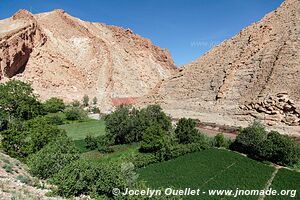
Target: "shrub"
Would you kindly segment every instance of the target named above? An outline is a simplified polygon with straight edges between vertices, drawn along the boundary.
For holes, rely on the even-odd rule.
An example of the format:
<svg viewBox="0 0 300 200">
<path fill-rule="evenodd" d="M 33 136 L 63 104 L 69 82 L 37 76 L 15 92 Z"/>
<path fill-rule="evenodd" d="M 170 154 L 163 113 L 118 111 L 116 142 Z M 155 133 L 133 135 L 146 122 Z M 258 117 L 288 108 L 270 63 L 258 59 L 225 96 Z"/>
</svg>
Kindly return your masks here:
<svg viewBox="0 0 300 200">
<path fill-rule="evenodd" d="M 27 155 L 27 153 L 24 147 L 26 146 L 26 137 L 27 135 L 20 131 L 12 129 L 8 129 L 1 132 L 2 139 L 1 141 L 1 145 L 4 152 L 10 156 L 15 158 L 22 159 L 26 157 Z"/>
<path fill-rule="evenodd" d="M 77 100 L 75 100 L 71 103 L 72 107 L 80 107 L 80 102 Z"/>
<path fill-rule="evenodd" d="M 28 184 L 32 181 L 31 180 L 28 176 L 19 175 L 16 177 L 17 181 L 18 179 L 21 183 Z"/>
<path fill-rule="evenodd" d="M 85 138 L 85 140 L 86 148 L 90 150 L 95 150 L 97 148 L 98 144 L 97 138 L 93 136 L 89 135 L 88 134 Z"/>
<path fill-rule="evenodd" d="M 13 165 L 11 164 L 6 164 L 8 163 L 4 164 L 2 168 L 8 173 L 12 173 L 13 171 Z"/>
<path fill-rule="evenodd" d="M 64 118 L 59 115 L 55 114 L 55 115 L 46 116 L 46 120 L 47 120 L 49 124 L 56 125 L 60 125 L 64 124 Z"/>
<path fill-rule="evenodd" d="M 179 143 L 183 143 L 187 144 L 188 143 L 192 143 L 199 140 L 200 138 L 200 134 L 198 130 L 196 128 L 196 121 L 192 119 L 181 118 L 178 122 L 175 131 L 176 137 L 178 138 L 179 142 Z"/>
<path fill-rule="evenodd" d="M 133 155 L 135 156 L 129 160 L 132 161 L 135 167 L 139 168 L 147 166 L 147 165 L 155 163 L 160 162 L 159 158 L 157 158 L 157 156 L 153 153 L 138 153 L 137 155 Z"/>
<path fill-rule="evenodd" d="M 230 144 L 231 144 L 231 140 L 226 138 L 225 138 L 223 133 L 219 133 L 214 137 L 214 141 L 213 142 L 215 147 L 220 147 L 229 148 Z"/>
<path fill-rule="evenodd" d="M 30 173 L 33 175 L 43 179 L 46 179 L 53 176 L 54 174 L 58 172 L 71 162 L 79 158 L 78 151 L 73 143 L 70 139 L 65 136 L 57 138 L 55 141 L 51 142 L 43 148 L 38 152 L 29 157 L 27 163 L 30 169 Z"/>
<path fill-rule="evenodd" d="M 122 190 L 127 186 L 129 181 L 127 176 L 129 172 L 128 171 L 124 172 L 120 164 L 107 162 L 100 162 L 88 160 L 80 160 L 73 162 L 67 166 L 53 177 L 50 183 L 57 185 L 57 189 L 56 194 L 67 197 L 74 196 L 78 196 L 82 194 L 87 194 L 95 197 L 103 195 L 113 198 L 112 189 L 114 188 L 118 188 Z"/>
<path fill-rule="evenodd" d="M 101 153 L 110 153 L 114 152 L 114 149 L 108 146 L 103 145 L 99 144 L 98 143 L 97 150 Z"/>
<path fill-rule="evenodd" d="M 87 116 L 86 112 L 82 109 L 78 107 L 70 107 L 66 109 L 65 109 L 64 113 L 65 113 L 67 121 L 68 120 L 83 120 L 87 118 Z"/>
<path fill-rule="evenodd" d="M 65 109 L 65 105 L 62 99 L 56 98 L 57 97 L 53 97 L 49 99 L 43 104 L 43 105 L 46 112 L 53 113 L 60 112 L 58 111 L 63 111 Z"/>
</svg>

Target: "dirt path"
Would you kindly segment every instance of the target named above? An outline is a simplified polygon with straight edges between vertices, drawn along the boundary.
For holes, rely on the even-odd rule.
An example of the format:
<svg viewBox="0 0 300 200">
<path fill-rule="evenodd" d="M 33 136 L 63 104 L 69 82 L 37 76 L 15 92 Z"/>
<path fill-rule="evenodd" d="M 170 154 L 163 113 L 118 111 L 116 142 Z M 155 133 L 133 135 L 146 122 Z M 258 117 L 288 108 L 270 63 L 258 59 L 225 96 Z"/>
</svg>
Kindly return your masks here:
<svg viewBox="0 0 300 200">
<path fill-rule="evenodd" d="M 266 184 L 265 188 L 264 189 L 265 191 L 269 189 L 277 173 L 278 173 L 279 167 L 275 167 L 275 170 L 272 174 L 270 178 Z M 261 196 L 257 199 L 260 200 L 264 200 L 266 196 L 264 195 L 259 195 Z"/>
<path fill-rule="evenodd" d="M 198 127 L 198 129 L 200 132 L 205 134 L 211 137 L 213 137 L 217 135 L 219 133 L 223 133 L 224 136 L 231 139 L 235 139 L 237 135 L 237 133 L 224 132 L 217 130 L 210 129 L 208 128 Z"/>
</svg>

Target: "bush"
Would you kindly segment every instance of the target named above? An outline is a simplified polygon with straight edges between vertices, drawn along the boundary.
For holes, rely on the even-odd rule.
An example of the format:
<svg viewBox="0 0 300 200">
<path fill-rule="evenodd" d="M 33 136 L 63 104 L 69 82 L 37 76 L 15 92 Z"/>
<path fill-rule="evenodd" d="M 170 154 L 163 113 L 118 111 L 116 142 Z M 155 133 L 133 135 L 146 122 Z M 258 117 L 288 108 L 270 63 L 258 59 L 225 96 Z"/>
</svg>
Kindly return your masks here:
<svg viewBox="0 0 300 200">
<path fill-rule="evenodd" d="M 64 124 L 64 118 L 59 115 L 55 114 L 55 115 L 46 116 L 46 120 L 47 120 L 49 124 L 56 125 L 60 125 Z"/>
<path fill-rule="evenodd" d="M 67 166 L 53 177 L 50 183 L 57 185 L 57 189 L 56 193 L 61 196 L 69 197 L 72 196 L 79 196 L 82 194 L 87 194 L 93 197 L 104 195 L 108 197 L 113 197 L 112 190 L 114 188 L 118 188 L 122 190 L 127 186 L 129 182 L 133 182 L 128 177 L 128 171 L 123 171 L 121 165 L 116 163 L 104 162 L 100 162 L 88 160 L 79 160 L 74 162 L 73 162 Z"/>
<path fill-rule="evenodd" d="M 230 144 L 231 144 L 231 140 L 226 138 L 225 138 L 223 133 L 218 133 L 214 138 L 214 146 L 219 148 L 220 147 L 229 148 Z"/>
<path fill-rule="evenodd" d="M 78 120 L 83 120 L 87 118 L 87 116 L 86 112 L 82 109 L 78 107 L 70 107 L 66 109 L 65 110 L 64 112 L 66 116 L 67 121 L 68 120 L 73 120 L 71 121 Z"/>
<path fill-rule="evenodd" d="M 80 107 L 80 102 L 77 100 L 75 100 L 71 103 L 72 107 Z"/>
<path fill-rule="evenodd" d="M 92 109 L 91 107 L 89 111 L 96 114 L 100 114 L 101 112 L 99 108 L 95 106 L 92 107 Z"/>
<path fill-rule="evenodd" d="M 97 138 L 93 136 L 89 135 L 87 135 L 85 139 L 86 148 L 90 150 L 95 150 L 97 148 L 98 144 Z"/>
<path fill-rule="evenodd" d="M 176 136 L 178 139 L 180 144 L 181 143 L 185 143 L 183 144 L 192 143 L 200 139 L 200 133 L 196 128 L 196 121 L 192 119 L 181 118 L 178 122 L 175 131 Z"/>
<path fill-rule="evenodd" d="M 73 142 L 69 138 L 65 137 L 60 137 L 51 142 L 43 148 L 38 152 L 29 157 L 27 163 L 30 169 L 30 173 L 33 175 L 43 179 L 46 179 L 52 176 L 64 168 L 68 164 L 73 161 L 79 159 L 78 151 Z"/>
<path fill-rule="evenodd" d="M 139 168 L 147 166 L 154 163 L 160 162 L 159 157 L 158 159 L 155 153 L 139 153 L 135 155 L 133 156 L 135 157 L 130 158 L 130 160 L 134 165 L 137 168 Z"/>
<path fill-rule="evenodd" d="M 28 176 L 19 175 L 15 178 L 18 180 L 22 183 L 26 184 L 30 184 L 31 180 Z"/>
<path fill-rule="evenodd" d="M 1 167 L 8 173 L 13 173 L 13 165 L 11 164 L 6 163 Z"/>
<path fill-rule="evenodd" d="M 57 97 L 53 97 L 49 99 L 43 104 L 43 105 L 46 112 L 53 113 L 60 112 L 58 111 L 63 111 L 65 109 L 65 105 L 62 99 L 56 98 Z"/>
</svg>

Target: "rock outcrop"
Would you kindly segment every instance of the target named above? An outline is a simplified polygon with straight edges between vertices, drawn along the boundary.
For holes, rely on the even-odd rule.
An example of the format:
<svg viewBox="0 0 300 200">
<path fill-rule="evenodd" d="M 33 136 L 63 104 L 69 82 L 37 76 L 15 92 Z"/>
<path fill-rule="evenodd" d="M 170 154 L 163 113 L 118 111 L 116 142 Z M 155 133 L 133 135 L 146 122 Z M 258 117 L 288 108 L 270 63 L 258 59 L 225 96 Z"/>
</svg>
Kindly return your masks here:
<svg viewBox="0 0 300 200">
<path fill-rule="evenodd" d="M 31 82 L 34 89 L 40 95 L 41 99 L 46 99 L 53 96 L 60 97 L 67 101 L 80 100 L 86 93 L 90 98 L 97 97 L 99 103 L 104 109 L 109 108 L 112 104 L 112 99 L 119 98 L 137 98 L 146 94 L 155 87 L 158 82 L 170 76 L 175 71 L 175 66 L 171 57 L 168 51 L 155 46 L 147 39 L 141 37 L 130 30 L 98 23 L 85 22 L 69 15 L 62 10 L 56 10 L 51 12 L 38 14 L 32 14 L 22 9 L 11 18 L 0 21 L 0 77 L 1 81 L 5 81 L 11 78 Z"/>
<path fill-rule="evenodd" d="M 235 121 L 250 121 L 256 118 L 262 119 L 270 125 L 274 125 L 283 123 L 290 125 L 299 125 L 300 119 L 300 86 L 300 0 L 287 0 L 276 10 L 268 14 L 260 21 L 244 29 L 238 34 L 232 38 L 216 46 L 203 56 L 191 63 L 182 67 L 175 75 L 159 83 L 149 96 L 143 102 L 156 102 L 162 104 L 164 108 L 174 115 L 180 111 L 191 111 L 201 113 L 215 113 L 230 117 Z"/>
</svg>

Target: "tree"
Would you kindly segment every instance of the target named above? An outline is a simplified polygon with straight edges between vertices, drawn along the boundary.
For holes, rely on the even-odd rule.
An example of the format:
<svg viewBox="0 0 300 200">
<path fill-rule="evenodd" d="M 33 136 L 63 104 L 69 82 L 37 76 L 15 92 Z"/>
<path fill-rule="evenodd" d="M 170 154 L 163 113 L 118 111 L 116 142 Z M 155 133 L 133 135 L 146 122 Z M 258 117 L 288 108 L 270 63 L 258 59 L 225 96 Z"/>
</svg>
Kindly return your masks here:
<svg viewBox="0 0 300 200">
<path fill-rule="evenodd" d="M 94 97 L 93 100 L 93 105 L 97 105 L 98 100 L 97 97 Z"/>
<path fill-rule="evenodd" d="M 129 123 L 128 125 L 129 117 L 129 109 L 131 109 L 127 106 L 119 106 L 114 112 L 110 114 L 105 117 L 106 126 L 106 130 L 107 136 L 109 139 L 109 140 L 113 142 L 113 144 L 124 144 L 126 143 L 126 139 L 125 138 L 129 131 Z"/>
<path fill-rule="evenodd" d="M 41 104 L 37 99 L 37 97 L 33 94 L 33 90 L 31 86 L 29 84 L 16 80 L 12 80 L 5 83 L 0 84 L 0 107 L 3 111 L 7 113 L 8 115 L 9 121 L 11 117 L 13 117 L 18 118 L 26 120 L 33 118 L 39 115 L 44 113 L 43 108 Z"/>
<path fill-rule="evenodd" d="M 142 140 L 140 150 L 141 152 L 150 153 L 154 153 L 159 151 L 168 145 L 168 134 L 161 126 L 157 125 L 153 125 L 146 129 L 142 138 Z"/>
<path fill-rule="evenodd" d="M 196 128 L 196 121 L 192 119 L 181 118 L 178 122 L 175 130 L 175 134 L 179 141 L 179 143 L 187 144 L 189 143 L 193 143 L 199 141 L 201 138 L 202 140 L 201 134 Z"/>
<path fill-rule="evenodd" d="M 94 198 L 104 195 L 113 199 L 112 189 L 117 188 L 121 190 L 121 191 L 128 186 L 128 174 L 134 174 L 127 170 L 123 171 L 121 166 L 119 163 L 105 162 L 101 162 L 93 160 L 81 159 L 71 163 L 57 173 L 49 182 L 58 186 L 56 191 L 58 195 L 66 197 L 76 196 L 80 196 L 82 194 L 86 194 L 90 195 Z"/>
<path fill-rule="evenodd" d="M 34 119 L 24 122 L 17 120 L 13 120 L 9 122 L 7 130 L 0 132 L 2 138 L 1 145 L 2 143 L 2 148 L 7 154 L 11 156 L 19 159 L 24 160 L 30 155 L 35 153 L 41 149 L 50 142 L 56 139 L 57 137 L 65 135 L 65 131 L 59 129 L 55 126 L 50 125 L 43 117 L 39 117 Z"/>
<path fill-rule="evenodd" d="M 45 179 L 49 178 L 61 170 L 67 165 L 73 161 L 79 159 L 78 151 L 75 146 L 73 141 L 72 141 L 66 136 L 61 136 L 56 139 L 48 144 L 39 151 L 28 158 L 27 165 L 29 166 L 31 174 L 40 178 Z"/>
<path fill-rule="evenodd" d="M 116 109 L 116 111 L 106 116 L 105 120 L 106 122 L 106 130 L 109 137 L 110 137 L 114 144 L 122 144 L 136 142 L 141 141 L 144 131 L 148 128 L 153 125 L 157 125 L 161 126 L 163 130 L 168 131 L 172 129 L 171 120 L 162 110 L 159 105 L 151 105 L 146 108 L 140 110 L 127 106 L 121 106 Z"/>
<path fill-rule="evenodd" d="M 251 156 L 257 157 L 259 152 L 258 153 L 259 146 L 263 144 L 267 137 L 267 132 L 262 124 L 256 121 L 248 127 L 241 129 L 239 134 L 237 135 L 236 139 L 233 143 L 230 148 L 237 151 L 248 154 Z"/>
<path fill-rule="evenodd" d="M 57 97 L 53 97 L 49 99 L 43 104 L 45 105 L 43 105 L 46 112 L 55 113 L 61 111 L 63 111 L 65 109 L 65 105 L 62 99 L 56 98 Z"/>
<path fill-rule="evenodd" d="M 83 104 L 86 108 L 89 104 L 89 97 L 86 95 L 84 95 L 83 100 Z"/>
<path fill-rule="evenodd" d="M 27 143 L 24 147 L 26 150 L 27 155 L 29 155 L 35 153 L 41 149 L 46 145 L 57 138 L 60 137 L 66 136 L 66 134 L 65 130 L 60 129 L 56 126 L 49 124 L 46 118 L 42 117 L 38 117 L 29 121 L 25 124 L 26 131 L 28 134 L 28 138 L 26 139 Z"/>
<path fill-rule="evenodd" d="M 262 145 L 259 146 L 259 156 L 264 159 L 278 164 L 287 166 L 291 166 L 296 163 L 300 160 L 300 151 L 299 147 L 294 140 L 285 135 L 281 135 L 281 134 L 275 131 L 271 131 L 270 133 L 269 131 L 267 138 Z"/>
</svg>

